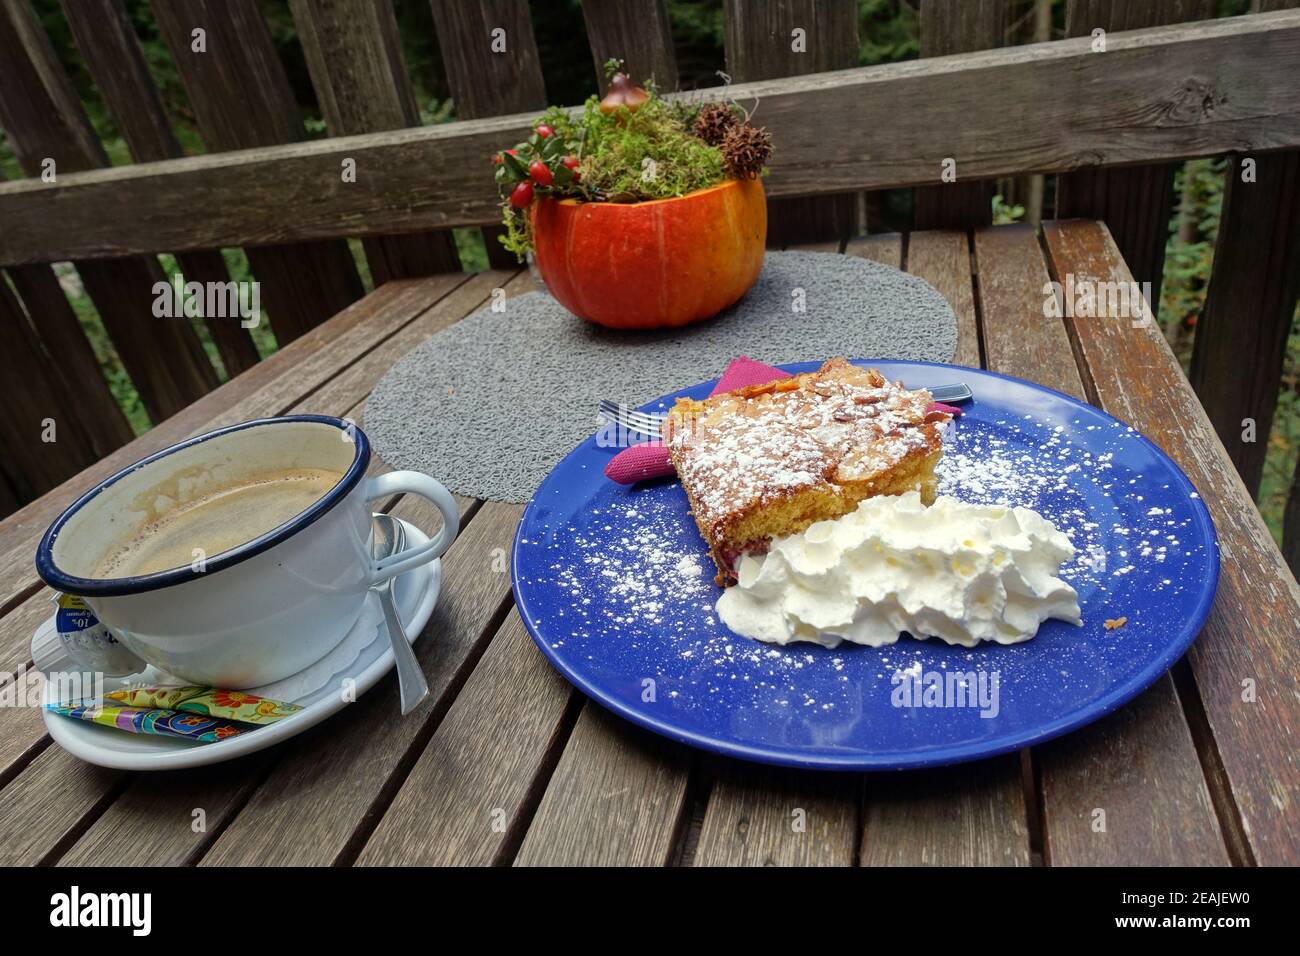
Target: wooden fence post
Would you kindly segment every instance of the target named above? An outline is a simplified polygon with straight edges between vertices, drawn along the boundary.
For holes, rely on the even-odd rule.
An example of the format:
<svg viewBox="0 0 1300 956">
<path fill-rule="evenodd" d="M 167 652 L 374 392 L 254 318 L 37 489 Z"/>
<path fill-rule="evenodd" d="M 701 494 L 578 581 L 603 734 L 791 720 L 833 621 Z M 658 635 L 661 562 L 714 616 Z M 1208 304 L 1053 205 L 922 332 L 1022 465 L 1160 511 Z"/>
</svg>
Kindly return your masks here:
<svg viewBox="0 0 1300 956">
<path fill-rule="evenodd" d="M 23 310 L 5 282 L 0 278 L 0 386 L 3 390 L 0 406 L 0 480 L 20 502 L 34 498 L 97 461 L 96 455 L 77 418 L 62 412 L 77 400 L 65 390 L 53 368 L 59 357 L 45 354 Z"/>
<path fill-rule="evenodd" d="M 1190 379 L 1250 493 L 1258 495 L 1300 286 L 1300 151 L 1291 150 L 1255 156 L 1233 155 L 1226 170 L 1222 209 L 1207 299 L 1196 327 Z M 1283 553 L 1294 572 L 1300 577 L 1300 465 L 1298 461 L 1284 517 Z M 1263 12 L 1300 7 L 1300 0 L 1256 0 L 1254 11 Z"/>
<path fill-rule="evenodd" d="M 931 57 L 978 51 L 1003 46 L 1007 24 L 1006 0 L 922 0 L 920 8 L 921 57 Z M 914 228 L 918 230 L 979 228 L 992 224 L 992 202 L 996 183 L 990 180 L 968 182 L 962 181 L 962 157 L 954 155 L 956 180 L 936 186 L 918 187 L 915 191 Z"/>
<path fill-rule="evenodd" d="M 51 266 L 42 264 L 9 267 L 6 271 L 47 354 L 59 357 L 50 369 L 59 381 L 58 413 L 76 421 L 78 425 L 76 432 L 85 436 L 93 462 L 133 439 L 134 433 L 110 389 L 89 341 Z M 5 278 L 0 274 L 0 286 Z"/>
<path fill-rule="evenodd" d="M 94 304 L 151 419 L 162 420 L 204 394 L 216 384 L 216 375 L 187 319 L 159 319 L 153 315 L 154 287 L 164 276 L 155 257 L 128 257 L 75 262 L 84 287 Z M 0 61 L 5 64 L 4 82 L 0 84 L 0 121 L 25 172 L 34 178 L 52 170 L 56 175 L 107 166 L 107 157 L 31 6 L 23 0 L 0 1 Z"/>
<path fill-rule="evenodd" d="M 1158 311 L 1165 249 L 1173 204 L 1173 177 L 1178 164 L 1166 163 L 1154 165 L 1078 171 L 1057 177 L 1056 218 L 1091 218 L 1105 221 L 1137 282 L 1150 283 L 1151 293 L 1149 304 L 1154 314 Z M 1213 14 L 1213 0 L 1144 0 L 1138 4 L 1127 0 L 1067 0 L 1065 33 L 1070 37 L 1089 37 L 1098 29 L 1108 33 L 1210 18 Z"/>
<path fill-rule="evenodd" d="M 463 120 L 545 109 L 547 103 L 539 56 L 526 0 L 431 0 L 436 33 L 457 118 Z M 515 256 L 500 245 L 501 227 L 492 225 L 483 229 L 489 263 L 495 268 L 519 268 Z M 483 156 L 483 176 L 490 177 L 489 156 Z"/>
<path fill-rule="evenodd" d="M 156 161 L 183 156 L 147 66 L 140 46 L 122 0 L 60 0 L 67 22 L 93 80 L 137 163 Z M 204 316 L 205 321 L 228 375 L 232 377 L 256 364 L 260 357 L 249 333 L 237 316 Z M 178 252 L 176 259 L 187 282 L 224 284 L 231 280 L 219 250 Z"/>
<path fill-rule="evenodd" d="M 330 136 L 342 136 L 422 125 L 417 100 L 404 64 L 398 27 L 391 3 L 386 0 L 290 0 L 290 6 L 316 93 Z M 461 270 L 452 231 L 443 231 L 366 238 L 362 240 L 375 285 L 394 279 Z M 373 174 L 369 170 L 357 169 L 358 178 Z"/>
<path fill-rule="evenodd" d="M 603 91 L 605 83 L 605 63 L 612 58 L 623 59 L 630 76 L 637 82 L 652 78 L 660 92 L 676 91 L 679 86 L 678 71 L 665 0 L 583 0 L 582 10 L 597 75 L 597 88 Z"/>
<path fill-rule="evenodd" d="M 1052 0 L 1008 0 L 1008 25 L 1004 45 L 1013 46 L 1050 42 L 1053 33 Z M 997 180 L 997 188 L 1009 206 L 1022 205 L 1025 210 L 1023 220 L 1037 227 L 1042 222 L 1046 177 L 1041 172 L 1020 176 L 1002 177 Z"/>
<path fill-rule="evenodd" d="M 727 72 L 734 83 L 846 69 L 859 65 L 857 4 L 840 0 L 725 0 L 726 56 Z M 773 247 L 847 237 L 853 229 L 856 193 L 805 198 L 769 200 L 768 245 Z M 763 125 L 761 103 L 754 122 Z"/>
<path fill-rule="evenodd" d="M 1210 418 L 1252 496 L 1258 492 L 1300 283 L 1300 153 L 1292 151 L 1250 157 L 1233 155 L 1226 171 L 1222 210 L 1207 299 L 1196 326 L 1190 379 Z"/>
<path fill-rule="evenodd" d="M 287 143 L 305 139 L 305 131 L 289 83 L 256 0 L 151 0 L 151 8 L 187 93 L 208 151 L 215 152 Z M 364 290 L 346 241 L 334 240 L 286 245 L 247 247 L 246 253 L 280 345 L 290 341 L 343 309 L 361 296 Z M 250 207 L 259 204 L 257 195 L 247 197 Z M 340 170 L 324 175 L 342 175 Z"/>
</svg>

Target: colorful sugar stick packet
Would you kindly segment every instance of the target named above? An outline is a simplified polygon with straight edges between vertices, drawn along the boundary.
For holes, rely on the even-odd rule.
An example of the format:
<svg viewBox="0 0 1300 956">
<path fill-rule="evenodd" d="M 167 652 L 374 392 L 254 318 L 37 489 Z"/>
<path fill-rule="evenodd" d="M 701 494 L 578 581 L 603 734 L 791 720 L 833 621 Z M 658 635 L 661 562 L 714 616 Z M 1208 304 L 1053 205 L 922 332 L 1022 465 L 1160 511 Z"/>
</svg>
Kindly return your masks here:
<svg viewBox="0 0 1300 956">
<path fill-rule="evenodd" d="M 130 707 L 165 709 L 198 714 L 245 723 L 263 725 L 273 723 L 302 710 L 300 706 L 257 696 L 246 692 L 193 686 L 171 687 L 126 688 L 104 694 L 105 700 Z"/>
<path fill-rule="evenodd" d="M 87 721 L 132 733 L 159 735 L 183 738 L 204 743 L 211 743 L 240 734 L 252 729 L 203 715 L 172 710 L 116 706 L 91 703 L 74 705 L 48 704 L 45 708 L 51 712 L 75 719 Z"/>
</svg>

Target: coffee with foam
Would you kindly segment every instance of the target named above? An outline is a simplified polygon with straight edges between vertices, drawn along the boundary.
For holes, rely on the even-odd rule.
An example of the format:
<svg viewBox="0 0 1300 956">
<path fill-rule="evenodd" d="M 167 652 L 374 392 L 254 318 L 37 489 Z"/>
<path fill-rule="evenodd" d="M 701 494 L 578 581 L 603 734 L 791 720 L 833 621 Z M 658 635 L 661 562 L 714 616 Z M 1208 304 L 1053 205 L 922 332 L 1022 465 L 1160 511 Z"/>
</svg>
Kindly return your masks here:
<svg viewBox="0 0 1300 956">
<path fill-rule="evenodd" d="M 91 577 L 102 580 L 138 576 L 194 565 L 199 560 L 205 561 L 255 539 L 303 513 L 332 489 L 344 477 L 341 472 L 312 468 L 295 468 L 257 473 L 211 489 L 201 495 L 168 508 L 110 547 L 99 561 Z"/>
</svg>

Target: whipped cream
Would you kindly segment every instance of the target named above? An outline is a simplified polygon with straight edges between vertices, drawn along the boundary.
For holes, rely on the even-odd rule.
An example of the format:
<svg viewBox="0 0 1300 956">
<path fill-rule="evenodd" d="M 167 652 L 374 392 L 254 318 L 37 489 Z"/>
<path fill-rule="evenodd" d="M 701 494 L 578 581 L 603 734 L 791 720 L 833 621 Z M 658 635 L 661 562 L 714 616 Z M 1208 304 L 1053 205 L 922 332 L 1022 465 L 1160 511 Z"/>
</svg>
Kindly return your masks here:
<svg viewBox="0 0 1300 956">
<path fill-rule="evenodd" d="M 1058 576 L 1061 564 L 1075 555 L 1069 537 L 1032 509 L 970 504 L 941 496 L 928 509 L 915 493 L 871 498 L 837 520 L 814 523 L 802 533 L 774 540 L 765 556 L 743 555 L 738 566 L 738 584 L 726 590 L 716 604 L 721 619 L 733 632 L 777 645 L 806 640 L 832 648 L 845 641 L 876 647 L 896 642 L 903 631 L 918 638 L 937 637 L 951 644 L 972 647 L 984 640 L 1008 645 L 1032 638 L 1048 617 L 1081 624 L 1077 592 Z"/>
</svg>

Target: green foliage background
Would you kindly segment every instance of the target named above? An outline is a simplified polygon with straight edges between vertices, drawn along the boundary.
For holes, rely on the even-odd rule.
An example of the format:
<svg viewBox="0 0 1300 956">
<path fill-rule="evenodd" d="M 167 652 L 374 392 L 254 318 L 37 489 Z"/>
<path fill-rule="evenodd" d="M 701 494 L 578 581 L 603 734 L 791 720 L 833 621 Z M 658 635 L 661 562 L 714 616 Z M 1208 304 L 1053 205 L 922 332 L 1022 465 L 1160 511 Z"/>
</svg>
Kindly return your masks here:
<svg viewBox="0 0 1300 956">
<path fill-rule="evenodd" d="M 1186 368 L 1208 283 L 1223 191 L 1223 160 L 1194 160 L 1181 167 L 1174 187 L 1179 200 L 1171 224 L 1158 317 L 1163 330 Z M 596 91 L 596 74 L 583 24 L 580 0 L 554 0 L 531 7 L 549 101 L 576 105 Z M 682 88 L 690 89 L 717 85 L 725 62 L 723 0 L 667 0 Z M 1293 329 L 1259 503 L 1274 535 L 1280 537 L 1281 514 L 1300 445 L 1300 329 Z M 456 117 L 444 77 L 428 0 L 394 0 L 407 62 L 425 124 L 448 122 Z M 858 0 L 860 64 L 869 65 L 913 58 L 920 54 L 916 0 Z M 188 100 L 145 0 L 125 0 L 178 139 L 187 155 L 204 150 Z M 38 13 L 114 165 L 131 162 L 130 152 L 86 72 L 57 0 L 34 0 Z M 150 422 L 74 269 L 67 263 L 55 265 L 116 397 L 138 432 L 148 429 Z M 286 0 L 259 0 L 301 110 L 309 138 L 326 134 Z M 911 206 L 910 190 L 890 194 L 878 210 L 886 229 L 907 229 Z M 463 267 L 477 271 L 488 267 L 479 230 L 456 230 Z M 997 196 L 994 205 L 995 221 L 1009 223 L 1025 216 L 1024 206 Z M 247 261 L 240 249 L 223 250 L 233 279 L 250 278 Z M 8 179 L 24 175 L 0 132 L 0 168 Z M 1217 0 L 1219 16 L 1248 13 L 1249 0 Z M 276 348 L 274 336 L 264 322 L 254 337 L 263 356 Z M 1053 37 L 1063 35 L 1064 1 L 1053 0 Z M 222 365 L 202 323 L 195 324 L 218 371 Z M 358 242 L 351 243 L 367 289 L 371 280 Z M 1027 16 L 1029 0 L 1011 0 L 1013 14 Z M 172 256 L 159 257 L 169 275 L 177 270 Z M 1015 135 L 1013 130 L 990 130 L 990 135 Z"/>
</svg>

